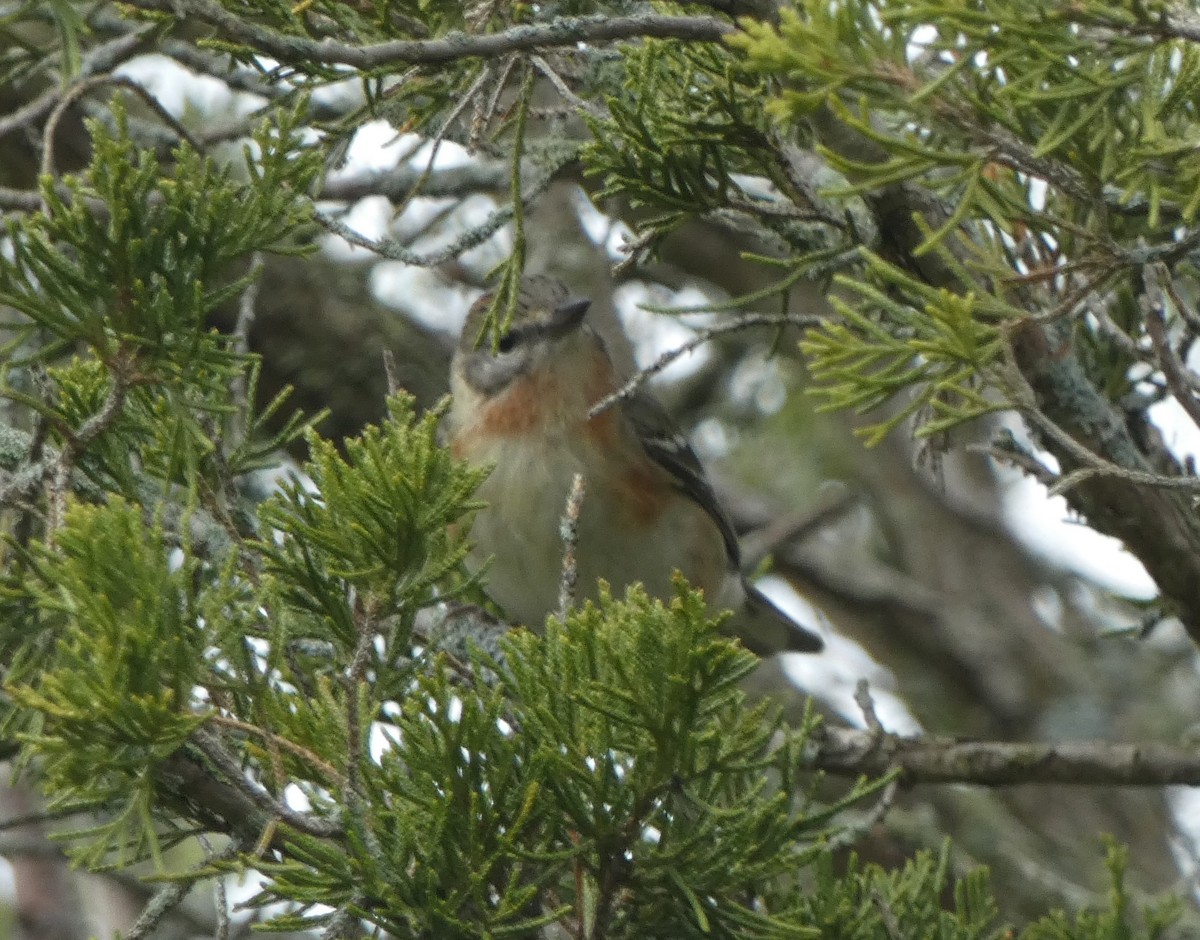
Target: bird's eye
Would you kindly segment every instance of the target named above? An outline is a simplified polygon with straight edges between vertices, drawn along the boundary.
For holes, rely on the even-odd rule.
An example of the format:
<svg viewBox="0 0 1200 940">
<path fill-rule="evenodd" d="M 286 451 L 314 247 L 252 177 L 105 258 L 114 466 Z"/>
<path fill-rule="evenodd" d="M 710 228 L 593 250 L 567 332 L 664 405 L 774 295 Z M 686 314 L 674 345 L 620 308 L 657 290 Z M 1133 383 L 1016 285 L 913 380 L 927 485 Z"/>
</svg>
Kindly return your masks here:
<svg viewBox="0 0 1200 940">
<path fill-rule="evenodd" d="M 511 352 L 517 343 L 517 333 L 511 330 L 500 338 L 497 347 L 499 352 L 504 353 Z"/>
</svg>

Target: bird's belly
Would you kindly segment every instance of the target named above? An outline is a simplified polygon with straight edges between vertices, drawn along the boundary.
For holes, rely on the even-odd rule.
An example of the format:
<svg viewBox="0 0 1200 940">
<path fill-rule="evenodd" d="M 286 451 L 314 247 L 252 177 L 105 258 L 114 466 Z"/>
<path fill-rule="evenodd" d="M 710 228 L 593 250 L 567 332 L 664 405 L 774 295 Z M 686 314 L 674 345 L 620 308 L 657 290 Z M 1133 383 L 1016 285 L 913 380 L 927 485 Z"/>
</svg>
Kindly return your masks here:
<svg viewBox="0 0 1200 940">
<path fill-rule="evenodd" d="M 476 515 L 471 532 L 472 550 L 466 562 L 473 571 L 492 559 L 485 578 L 488 593 L 512 619 L 538 629 L 547 615 L 557 609 L 562 555 L 559 527 L 575 468 L 559 459 L 550 460 L 542 448 L 506 445 L 504 462 L 498 463 L 477 493 L 489 505 Z"/>
<path fill-rule="evenodd" d="M 474 547 L 467 563 L 476 571 L 490 556 L 493 560 L 485 578 L 488 593 L 512 619 L 537 629 L 558 608 L 563 549 L 560 527 L 574 473 L 583 472 L 586 484 L 578 530 L 576 601 L 596 597 L 598 579 L 606 580 L 618 597 L 628 585 L 640 581 L 651 596 L 666 599 L 673 595 L 672 574 L 677 569 L 714 602 L 726 577 L 727 561 L 719 530 L 702 507 L 673 492 L 666 511 L 634 518 L 618 510 L 625 498 L 619 488 L 628 481 L 586 472 L 605 463 L 542 442 L 515 447 L 511 439 L 504 446 L 504 461 L 498 463 L 477 494 L 490 505 L 476 516 L 471 535 Z"/>
</svg>

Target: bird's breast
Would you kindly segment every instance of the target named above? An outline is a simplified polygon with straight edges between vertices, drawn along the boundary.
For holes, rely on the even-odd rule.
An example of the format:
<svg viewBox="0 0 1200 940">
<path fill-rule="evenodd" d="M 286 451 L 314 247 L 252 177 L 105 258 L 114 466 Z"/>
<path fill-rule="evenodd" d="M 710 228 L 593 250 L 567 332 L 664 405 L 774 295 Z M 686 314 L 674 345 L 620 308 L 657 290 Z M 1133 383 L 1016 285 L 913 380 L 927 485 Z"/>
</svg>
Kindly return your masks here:
<svg viewBox="0 0 1200 940">
<path fill-rule="evenodd" d="M 607 357 L 599 355 L 569 381 L 556 368 L 518 378 L 502 392 L 467 409 L 476 419 L 458 428 L 450 443 L 457 457 L 494 468 L 477 493 L 489 505 L 476 515 L 471 534 L 474 547 L 468 562 L 476 569 L 491 557 L 487 581 L 488 593 L 515 619 L 537 628 L 557 608 L 562 566 L 560 525 L 574 476 L 582 473 L 586 486 L 578 528 L 577 563 L 579 599 L 595 596 L 597 580 L 603 578 L 620 594 L 628 584 L 641 581 L 652 596 L 670 598 L 675 568 L 714 598 L 728 576 L 728 560 L 719 528 L 707 512 L 677 488 L 669 473 L 650 458 L 616 408 L 589 419 L 590 407 L 618 386 Z"/>
</svg>

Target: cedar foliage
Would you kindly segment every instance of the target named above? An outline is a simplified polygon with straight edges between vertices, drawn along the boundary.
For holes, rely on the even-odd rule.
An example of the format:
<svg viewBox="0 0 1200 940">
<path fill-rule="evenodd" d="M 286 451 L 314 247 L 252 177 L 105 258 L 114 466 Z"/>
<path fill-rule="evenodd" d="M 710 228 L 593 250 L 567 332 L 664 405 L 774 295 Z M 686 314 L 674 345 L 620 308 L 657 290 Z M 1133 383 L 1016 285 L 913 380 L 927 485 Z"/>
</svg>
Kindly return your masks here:
<svg viewBox="0 0 1200 940">
<path fill-rule="evenodd" d="M 427 613 L 436 604 L 480 597 L 461 565 L 479 475 L 437 446 L 437 414 L 417 415 L 410 398 L 393 396 L 386 422 L 336 446 L 308 433 L 307 485 L 289 481 L 265 497 L 254 475 L 300 438 L 314 416 L 287 418 L 284 398 L 255 409 L 256 357 L 206 325 L 207 314 L 248 288 L 256 253 L 310 250 L 314 186 L 367 118 L 435 133 L 494 64 L 472 57 L 406 74 L 400 65 L 357 69 L 363 105 L 326 121 L 307 95 L 348 74 L 300 44 L 315 33 L 362 45 L 594 13 L 596 4 L 507 5 L 401 4 L 229 2 L 224 8 L 296 53 L 267 68 L 254 41 L 214 32 L 201 46 L 256 68 L 274 95 L 242 155 L 220 162 L 183 143 L 164 155 L 115 95 L 110 112 L 91 121 L 92 160 L 83 172 L 42 179 L 40 209 L 9 216 L 0 267 L 0 303 L 9 308 L 0 382 L 10 421 L 0 435 L 2 725 L 6 750 L 53 808 L 90 820 L 58 833 L 79 864 L 99 870 L 150 858 L 164 877 L 195 880 L 252 867 L 265 877 L 253 905 L 280 903 L 267 927 L 352 932 L 356 924 L 411 937 L 559 936 L 770 937 L 1008 937 L 983 871 L 955 874 L 949 845 L 890 872 L 854 861 L 836 869 L 831 850 L 887 781 L 861 781 L 835 805 L 820 802 L 803 751 L 818 721 L 791 728 L 737 691 L 754 658 L 713 631 L 701 599 L 683 584 L 667 606 L 633 590 L 482 648 L 441 649 Z M 600 106 L 583 147 L 526 140 L 534 70 L 514 59 L 510 109 L 479 130 L 478 147 L 509 160 L 514 252 L 495 274 L 500 318 L 524 265 L 522 219 L 531 162 L 543 179 L 577 159 L 600 193 L 638 206 L 641 254 L 693 217 L 734 219 L 774 247 L 778 299 L 800 278 L 829 279 L 840 315 L 804 341 L 821 400 L 830 408 L 899 407 L 863 431 L 874 442 L 909 420 L 926 436 L 1023 400 L 1006 342 L 1038 310 L 1052 346 L 1082 298 L 1097 297 L 1136 350 L 1147 328 L 1141 298 L 1152 275 L 1170 278 L 1166 327 L 1194 339 L 1184 306 L 1195 294 L 1189 244 L 1200 195 L 1195 147 L 1197 62 L 1193 45 L 1168 30 L 1168 5 L 848 2 L 799 2 L 717 44 L 649 39 L 620 44 L 573 75 L 577 95 Z M 1031 938 L 1166 937 L 1178 905 L 1131 910 L 1120 849 L 1110 849 L 1110 905 L 1071 916 L 1058 912 L 1020 930 Z M 13 15 L 54 24 L 56 39 L 7 47 L 1 63 L 9 81 L 50 49 L 71 77 L 107 27 L 66 2 Z M 1076 321 L 1087 389 L 1127 394 L 1134 353 L 1088 320 Z M 879 229 L 879 199 L 917 182 L 936 198 L 934 211 Z M 205 832 L 228 838 L 231 850 L 186 873 L 172 869 L 166 851 Z M 796 147 L 822 157 L 820 174 L 797 176 Z M 136 2 L 123 13 L 157 18 L 169 34 L 170 14 Z M 908 45 L 918 27 L 929 32 L 918 55 Z M 745 183 L 752 176 L 772 182 L 769 195 Z"/>
</svg>

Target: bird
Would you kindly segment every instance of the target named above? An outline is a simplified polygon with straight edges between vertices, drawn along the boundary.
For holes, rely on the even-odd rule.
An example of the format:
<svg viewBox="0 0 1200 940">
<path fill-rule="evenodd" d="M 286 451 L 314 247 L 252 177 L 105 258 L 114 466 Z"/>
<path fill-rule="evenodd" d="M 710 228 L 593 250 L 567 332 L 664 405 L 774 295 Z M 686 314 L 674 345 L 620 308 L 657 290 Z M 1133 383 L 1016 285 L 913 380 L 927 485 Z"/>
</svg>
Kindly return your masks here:
<svg viewBox="0 0 1200 940">
<path fill-rule="evenodd" d="M 591 301 L 573 296 L 557 278 L 523 276 L 511 321 L 495 343 L 485 334 L 493 294 L 483 294 L 470 308 L 451 365 L 451 404 L 445 419 L 450 452 L 470 464 L 493 468 L 476 493 L 485 504 L 472 519 L 467 567 L 476 572 L 489 560 L 486 591 L 510 618 L 537 630 L 558 607 L 562 567 L 561 521 L 575 474 L 582 474 L 586 487 L 578 518 L 576 553 L 577 584 L 581 597 L 594 597 L 601 578 L 617 592 L 639 581 L 650 596 L 665 600 L 674 596 L 674 571 L 702 590 L 710 611 L 732 610 L 727 626 L 754 653 L 764 658 L 783 651 L 819 652 L 823 639 L 782 612 L 743 577 L 737 536 L 689 442 L 660 403 L 640 387 L 593 416 L 593 407 L 625 385 L 602 340 L 586 319 Z"/>
</svg>

